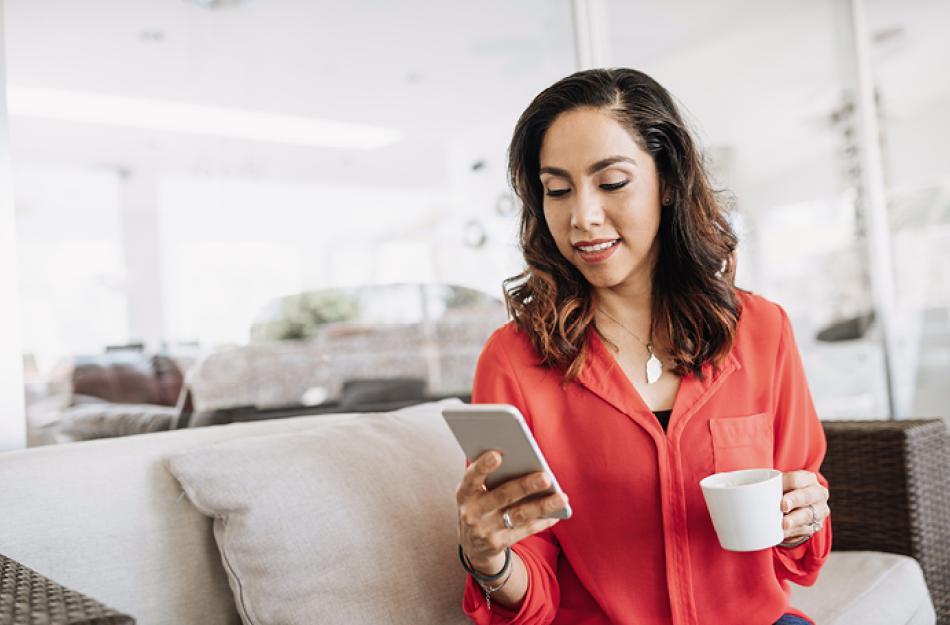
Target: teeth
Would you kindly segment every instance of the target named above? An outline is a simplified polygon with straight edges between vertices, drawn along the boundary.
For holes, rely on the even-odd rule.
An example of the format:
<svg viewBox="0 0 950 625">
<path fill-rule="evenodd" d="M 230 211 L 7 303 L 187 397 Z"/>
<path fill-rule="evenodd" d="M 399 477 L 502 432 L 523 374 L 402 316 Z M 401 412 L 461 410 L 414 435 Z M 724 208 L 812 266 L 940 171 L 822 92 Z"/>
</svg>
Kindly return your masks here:
<svg viewBox="0 0 950 625">
<path fill-rule="evenodd" d="M 607 242 L 595 245 L 589 246 L 578 246 L 578 249 L 584 252 L 595 252 L 604 250 L 609 248 L 616 244 L 619 241 L 615 241 Z"/>
</svg>

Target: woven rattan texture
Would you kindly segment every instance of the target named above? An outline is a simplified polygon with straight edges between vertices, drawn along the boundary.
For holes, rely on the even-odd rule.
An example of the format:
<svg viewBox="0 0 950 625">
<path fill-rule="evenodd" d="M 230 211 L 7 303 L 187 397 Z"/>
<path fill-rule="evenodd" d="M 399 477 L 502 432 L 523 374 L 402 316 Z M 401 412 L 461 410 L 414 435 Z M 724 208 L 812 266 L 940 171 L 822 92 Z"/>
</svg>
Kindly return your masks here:
<svg viewBox="0 0 950 625">
<path fill-rule="evenodd" d="M 835 421 L 823 422 L 829 447 L 821 471 L 829 481 L 833 526 L 833 548 L 837 550 L 876 550 L 909 555 L 917 559 L 923 570 L 936 609 L 939 625 L 950 625 L 950 443 L 943 420 Z"/>
<path fill-rule="evenodd" d="M 131 617 L 117 612 L 78 592 L 70 590 L 50 580 L 33 570 L 7 557 L 0 555 L 0 625 L 135 625 L 135 620 Z"/>
</svg>

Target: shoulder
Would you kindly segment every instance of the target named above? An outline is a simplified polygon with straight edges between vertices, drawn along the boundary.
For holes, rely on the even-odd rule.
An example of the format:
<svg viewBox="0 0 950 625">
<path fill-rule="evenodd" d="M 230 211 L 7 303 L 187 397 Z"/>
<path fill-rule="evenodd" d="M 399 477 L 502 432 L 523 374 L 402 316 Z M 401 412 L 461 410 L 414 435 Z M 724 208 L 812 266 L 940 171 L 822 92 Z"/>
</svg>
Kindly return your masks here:
<svg viewBox="0 0 950 625">
<path fill-rule="evenodd" d="M 742 308 L 739 321 L 739 329 L 759 335 L 770 335 L 778 337 L 782 334 L 784 329 L 788 324 L 788 318 L 786 313 L 780 305 L 750 291 L 737 289 L 737 294 Z"/>
<path fill-rule="evenodd" d="M 736 289 L 741 306 L 741 312 L 736 331 L 734 344 L 737 351 L 746 359 L 761 357 L 775 358 L 785 341 L 788 341 L 791 334 L 791 327 L 786 313 L 780 305 L 750 291 Z"/>
<path fill-rule="evenodd" d="M 529 400 L 523 389 L 528 388 L 536 392 L 539 384 L 543 384 L 545 373 L 537 374 L 538 360 L 528 335 L 511 322 L 494 331 L 488 339 L 477 362 L 473 383 L 472 403 L 508 403 L 517 406 L 531 425 Z"/>
<path fill-rule="evenodd" d="M 538 356 L 527 333 L 517 327 L 514 321 L 510 321 L 494 331 L 487 340 L 482 351 L 481 360 L 494 359 L 502 357 L 513 366 L 528 366 L 537 365 L 539 360 Z"/>
</svg>

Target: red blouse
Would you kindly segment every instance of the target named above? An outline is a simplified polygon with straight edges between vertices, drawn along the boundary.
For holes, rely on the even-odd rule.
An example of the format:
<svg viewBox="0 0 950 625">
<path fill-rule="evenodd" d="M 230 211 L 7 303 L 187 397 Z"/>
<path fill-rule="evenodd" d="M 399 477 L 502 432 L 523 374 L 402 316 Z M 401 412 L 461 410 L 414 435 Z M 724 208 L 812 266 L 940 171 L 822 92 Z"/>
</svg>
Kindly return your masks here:
<svg viewBox="0 0 950 625">
<path fill-rule="evenodd" d="M 666 434 L 596 333 L 588 333 L 588 361 L 575 382 L 564 386 L 561 371 L 541 367 L 527 336 L 510 323 L 497 330 L 487 342 L 478 362 L 473 389 L 473 403 L 509 403 L 520 409 L 573 508 L 573 517 L 519 542 L 512 548 L 526 564 L 529 579 L 526 597 L 517 614 L 493 602 L 489 611 L 480 588 L 469 578 L 463 600 L 463 609 L 475 624 L 670 625 L 771 625 L 785 613 L 806 616 L 789 607 L 789 582 L 813 585 L 831 546 L 830 518 L 813 538 L 797 548 L 776 547 L 755 552 L 729 552 L 720 548 L 698 484 L 702 478 L 715 472 L 757 467 L 818 472 L 825 452 L 825 438 L 811 398 L 788 318 L 780 307 L 754 294 L 739 292 L 743 307 L 732 350 L 718 371 L 706 364 L 703 379 L 691 374 L 682 378 Z"/>
</svg>

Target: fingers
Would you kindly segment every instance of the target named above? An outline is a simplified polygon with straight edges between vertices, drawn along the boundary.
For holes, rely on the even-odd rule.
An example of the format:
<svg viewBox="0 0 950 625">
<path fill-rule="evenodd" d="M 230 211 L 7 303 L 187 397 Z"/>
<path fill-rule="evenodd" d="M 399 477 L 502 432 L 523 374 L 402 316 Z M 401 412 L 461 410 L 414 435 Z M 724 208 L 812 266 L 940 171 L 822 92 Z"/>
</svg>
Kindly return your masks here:
<svg viewBox="0 0 950 625">
<path fill-rule="evenodd" d="M 544 517 L 566 507 L 568 503 L 568 496 L 564 493 L 554 493 L 546 497 L 517 505 L 508 509 L 508 516 L 516 530 L 521 527 L 527 526 L 539 519 L 547 521 Z"/>
<path fill-rule="evenodd" d="M 783 529 L 790 530 L 800 529 L 809 526 L 812 521 L 812 510 L 807 506 L 793 511 L 783 516 Z M 820 522 L 823 518 L 819 512 L 818 506 L 815 504 L 815 520 Z"/>
<path fill-rule="evenodd" d="M 501 466 L 501 454 L 493 450 L 481 455 L 467 467 L 456 492 L 459 517 L 458 537 L 464 551 L 473 562 L 482 561 L 486 562 L 523 538 L 552 526 L 560 520 L 543 518 L 548 514 L 564 508 L 567 504 L 566 495 L 558 494 L 532 499 L 517 506 L 512 506 L 527 496 L 542 493 L 551 487 L 551 479 L 539 472 L 511 480 L 489 491 L 485 490 L 487 477 Z M 507 509 L 513 530 L 505 526 L 501 514 Z"/>
<path fill-rule="evenodd" d="M 501 454 L 493 450 L 489 450 L 481 455 L 467 467 L 457 490 L 457 503 L 461 504 L 465 500 L 475 495 L 484 491 L 485 481 L 488 475 L 498 468 L 501 463 Z"/>
<path fill-rule="evenodd" d="M 792 471 L 783 473 L 783 492 L 787 492 L 790 490 L 802 489 L 812 485 L 817 485 L 818 481 L 815 473 L 802 470 Z"/>
<path fill-rule="evenodd" d="M 781 502 L 781 509 L 784 514 L 783 523 L 783 530 L 786 538 L 812 535 L 816 531 L 811 522 L 823 523 L 830 513 L 830 509 L 827 503 L 829 496 L 829 491 L 819 483 L 815 473 L 807 471 L 791 471 L 783 474 L 783 488 L 784 492 Z"/>
<path fill-rule="evenodd" d="M 484 515 L 474 511 L 470 501 L 460 506 L 459 538 L 464 550 L 472 561 L 490 559 L 524 538 L 548 528 L 560 521 L 556 518 L 550 519 L 543 517 L 564 507 L 567 503 L 566 495 L 556 493 L 542 499 L 526 502 L 507 511 L 513 528 L 508 530 L 503 521 L 504 510 L 498 509 Z"/>
<path fill-rule="evenodd" d="M 509 481 L 493 489 L 482 500 L 483 511 L 488 512 L 492 510 L 507 508 L 524 498 L 528 496 L 544 492 L 551 486 L 550 478 L 542 473 L 535 473 Z"/>
<path fill-rule="evenodd" d="M 811 524 L 813 520 L 822 525 L 830 514 L 830 509 L 827 504 L 823 503 L 810 504 L 814 509 L 814 519 L 812 515 L 812 510 L 808 505 L 796 509 L 784 516 L 783 521 L 783 530 L 786 538 L 797 536 L 812 535 L 816 530 Z"/>
<path fill-rule="evenodd" d="M 781 504 L 782 511 L 786 513 L 797 508 L 805 507 L 809 504 L 815 504 L 827 502 L 828 496 L 828 490 L 821 486 L 817 483 L 785 492 L 782 499 Z"/>
<path fill-rule="evenodd" d="M 522 504 L 507 510 L 513 529 L 506 529 L 501 521 L 497 522 L 500 529 L 496 534 L 505 546 L 510 546 L 529 536 L 551 527 L 561 520 L 557 518 L 546 518 L 546 515 L 560 510 L 566 506 L 568 502 L 566 494 L 556 493 L 542 499 Z M 498 518 L 501 519 L 502 511 L 498 511 Z"/>
<path fill-rule="evenodd" d="M 460 506 L 468 501 L 474 513 L 485 515 L 510 506 L 528 496 L 542 493 L 551 487 L 551 479 L 543 473 L 536 473 L 510 480 L 486 492 L 485 484 L 487 477 L 501 466 L 502 457 L 499 452 L 491 450 L 478 457 L 466 470 L 457 490 L 457 502 Z"/>
</svg>

